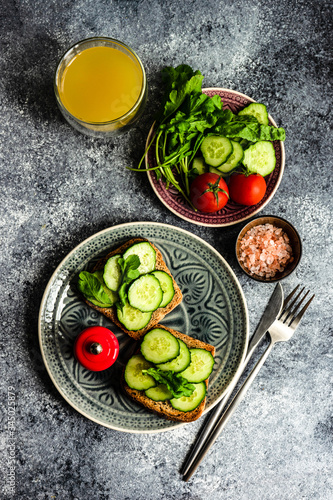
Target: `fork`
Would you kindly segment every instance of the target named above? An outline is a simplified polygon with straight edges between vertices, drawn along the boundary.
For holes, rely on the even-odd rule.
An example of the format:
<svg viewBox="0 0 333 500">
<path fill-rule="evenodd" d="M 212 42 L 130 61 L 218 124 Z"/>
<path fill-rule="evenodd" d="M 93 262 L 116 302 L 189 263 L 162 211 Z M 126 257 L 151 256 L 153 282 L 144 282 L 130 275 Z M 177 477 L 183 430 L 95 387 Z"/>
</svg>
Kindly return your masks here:
<svg viewBox="0 0 333 500">
<path fill-rule="evenodd" d="M 282 311 L 278 317 L 271 326 L 268 331 L 270 338 L 270 342 L 267 348 L 250 373 L 226 409 L 220 417 L 218 422 L 215 426 L 197 454 L 191 465 L 183 477 L 183 481 L 188 481 L 194 473 L 209 450 L 222 431 L 233 414 L 265 362 L 275 344 L 281 342 L 290 340 L 299 324 L 305 312 L 316 295 L 311 297 L 300 311 L 299 308 L 309 294 L 309 290 L 300 298 L 304 291 L 304 287 L 293 300 L 292 299 L 299 288 L 299 284 L 289 295 L 285 300 L 283 306 Z"/>
</svg>

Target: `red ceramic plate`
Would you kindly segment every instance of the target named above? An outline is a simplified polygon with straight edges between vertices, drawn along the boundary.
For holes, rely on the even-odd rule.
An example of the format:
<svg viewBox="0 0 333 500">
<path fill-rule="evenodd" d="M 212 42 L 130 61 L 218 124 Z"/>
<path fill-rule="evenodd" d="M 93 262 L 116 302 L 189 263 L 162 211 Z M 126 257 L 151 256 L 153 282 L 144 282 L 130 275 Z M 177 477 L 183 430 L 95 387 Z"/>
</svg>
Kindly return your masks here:
<svg viewBox="0 0 333 500">
<path fill-rule="evenodd" d="M 266 194 L 262 201 L 256 205 L 250 207 L 242 206 L 231 201 L 220 211 L 213 214 L 206 214 L 194 211 L 186 201 L 182 197 L 176 189 L 171 187 L 167 190 L 162 180 L 157 181 L 154 171 L 147 171 L 149 180 L 153 189 L 160 200 L 168 209 L 179 217 L 192 223 L 203 226 L 223 227 L 232 225 L 248 219 L 263 209 L 273 197 L 281 181 L 284 169 L 285 157 L 284 144 L 280 141 L 274 141 L 273 143 L 276 155 L 276 166 L 273 172 L 265 178 L 267 186 Z M 223 102 L 223 109 L 230 109 L 235 114 L 247 105 L 255 101 L 248 96 L 232 90 L 220 88 L 207 88 L 202 91 L 209 96 L 219 95 Z M 154 148 L 151 148 L 146 155 L 146 168 L 152 167 L 156 166 Z M 153 125 L 148 135 L 146 147 L 149 143 L 153 134 Z M 277 126 L 270 114 L 269 119 L 271 125 Z"/>
</svg>

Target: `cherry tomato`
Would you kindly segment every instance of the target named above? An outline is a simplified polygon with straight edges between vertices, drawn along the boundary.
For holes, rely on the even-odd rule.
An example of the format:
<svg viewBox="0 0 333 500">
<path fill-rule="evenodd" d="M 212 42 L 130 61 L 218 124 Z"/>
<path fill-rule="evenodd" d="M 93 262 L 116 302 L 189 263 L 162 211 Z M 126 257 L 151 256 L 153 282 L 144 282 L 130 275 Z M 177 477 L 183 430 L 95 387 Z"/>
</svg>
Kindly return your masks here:
<svg viewBox="0 0 333 500">
<path fill-rule="evenodd" d="M 248 175 L 241 173 L 236 173 L 231 176 L 228 185 L 229 189 L 230 197 L 233 201 L 242 205 L 250 206 L 259 203 L 263 198 L 266 192 L 266 184 L 265 180 L 261 175 L 257 174 L 252 174 Z"/>
<path fill-rule="evenodd" d="M 228 201 L 229 195 L 228 186 L 222 177 L 214 173 L 203 173 L 195 178 L 192 183 L 190 189 L 190 197 L 193 204 L 199 211 L 207 213 L 212 213 L 217 211 L 224 207 Z"/>
</svg>

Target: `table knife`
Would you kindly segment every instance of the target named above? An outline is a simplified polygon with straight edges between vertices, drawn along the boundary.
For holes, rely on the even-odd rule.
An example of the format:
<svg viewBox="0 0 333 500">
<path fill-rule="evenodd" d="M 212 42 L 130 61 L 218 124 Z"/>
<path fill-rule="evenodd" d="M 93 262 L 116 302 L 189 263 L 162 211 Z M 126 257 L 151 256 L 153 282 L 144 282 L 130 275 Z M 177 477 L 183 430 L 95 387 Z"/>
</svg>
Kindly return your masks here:
<svg viewBox="0 0 333 500">
<path fill-rule="evenodd" d="M 193 449 L 190 454 L 181 471 L 181 474 L 185 475 L 193 463 L 200 449 L 215 426 L 231 395 L 251 358 L 254 351 L 266 334 L 268 330 L 279 315 L 282 309 L 284 297 L 282 286 L 278 283 L 275 288 L 249 344 L 247 354 L 241 369 L 230 385 L 224 397 L 212 412 L 205 424 L 198 439 L 195 444 Z"/>
</svg>

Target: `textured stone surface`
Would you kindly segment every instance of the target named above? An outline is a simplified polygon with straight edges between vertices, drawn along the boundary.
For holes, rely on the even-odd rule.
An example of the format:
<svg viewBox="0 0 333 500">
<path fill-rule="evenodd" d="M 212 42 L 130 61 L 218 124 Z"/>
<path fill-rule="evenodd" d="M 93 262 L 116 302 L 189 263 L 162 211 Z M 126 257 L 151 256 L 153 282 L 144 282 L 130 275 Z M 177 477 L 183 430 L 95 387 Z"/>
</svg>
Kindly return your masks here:
<svg viewBox="0 0 333 500">
<path fill-rule="evenodd" d="M 283 500 L 332 498 L 332 374 L 331 285 L 332 141 L 330 136 L 332 91 L 331 54 L 332 15 L 329 1 L 309 1 L 251 2 L 176 1 L 44 0 L 3 1 L 1 18 L 1 125 L 0 132 L 1 192 L 0 196 L 2 321 L 1 380 L 0 498 L 79 500 L 167 500 L 246 499 Z M 189 484 L 182 481 L 178 471 L 202 423 L 196 422 L 167 433 L 152 435 L 124 434 L 101 427 L 78 414 L 56 391 L 45 370 L 38 346 L 37 331 L 39 303 L 50 276 L 63 257 L 85 238 L 106 227 L 128 221 L 149 220 L 176 225 L 199 235 L 223 254 L 238 275 L 246 296 L 252 332 L 273 288 L 250 281 L 237 268 L 233 251 L 238 226 L 223 230 L 197 227 L 177 218 L 161 204 L 152 191 L 145 175 L 124 169 L 137 164 L 161 94 L 160 71 L 163 66 L 188 63 L 205 75 L 204 85 L 232 88 L 265 103 L 277 123 L 286 128 L 286 169 L 279 190 L 264 212 L 282 216 L 294 223 L 303 238 L 304 254 L 297 272 L 283 283 L 287 292 L 299 282 L 316 293 L 316 299 L 292 341 L 276 347 L 233 419 Z M 106 142 L 81 136 L 65 123 L 57 109 L 51 80 L 59 57 L 75 41 L 99 34 L 121 39 L 136 50 L 146 67 L 149 86 L 148 106 L 139 126 L 126 135 Z M 11 444 L 16 443 L 16 494 L 4 494 L 9 475 Z M 14 442 L 8 428 L 8 418 L 12 413 L 7 391 L 13 386 L 16 400 Z"/>
</svg>

